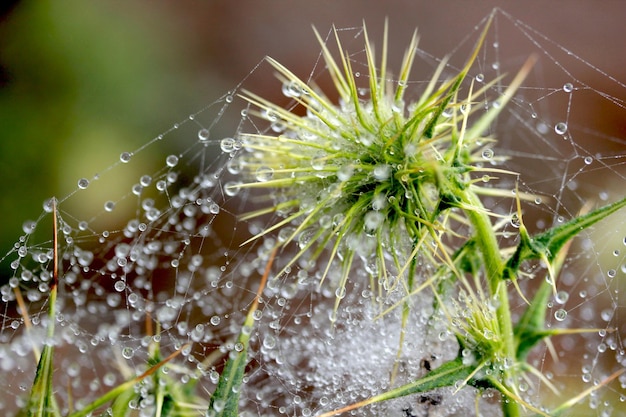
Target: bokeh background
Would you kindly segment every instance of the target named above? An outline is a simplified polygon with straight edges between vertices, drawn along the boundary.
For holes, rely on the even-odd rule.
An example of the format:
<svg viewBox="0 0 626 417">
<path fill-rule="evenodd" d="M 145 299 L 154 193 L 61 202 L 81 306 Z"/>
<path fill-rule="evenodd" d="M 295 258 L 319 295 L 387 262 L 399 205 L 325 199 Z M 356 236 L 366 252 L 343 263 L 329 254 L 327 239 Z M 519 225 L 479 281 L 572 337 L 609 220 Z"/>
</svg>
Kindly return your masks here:
<svg viewBox="0 0 626 417">
<path fill-rule="evenodd" d="M 79 177 L 89 177 L 117 160 L 121 151 L 134 149 L 238 84 L 268 54 L 300 74 L 308 74 L 320 50 L 310 25 L 326 33 L 333 23 L 338 27 L 355 27 L 367 21 L 373 39 L 378 39 L 385 19 L 389 19 L 392 39 L 407 39 L 417 26 L 421 34 L 420 47 L 439 57 L 451 51 L 496 5 L 619 80 L 626 80 L 626 56 L 624 49 L 626 2 L 620 1 L 431 1 L 284 0 L 193 1 L 189 0 L 161 1 L 3 0 L 0 21 L 0 254 L 6 253 L 21 232 L 23 220 L 36 218 L 41 212 L 44 199 L 72 192 Z M 606 132 L 625 138 L 626 121 L 613 115 L 599 102 L 589 106 L 584 115 L 592 125 L 604 126 Z M 255 79 L 247 87 L 270 96 L 262 80 Z M 158 158 L 177 149 L 164 149 L 154 146 L 149 149 Z M 609 79 L 601 75 L 594 84 L 600 89 Z M 75 210 L 91 210 L 88 200 Z"/>
</svg>

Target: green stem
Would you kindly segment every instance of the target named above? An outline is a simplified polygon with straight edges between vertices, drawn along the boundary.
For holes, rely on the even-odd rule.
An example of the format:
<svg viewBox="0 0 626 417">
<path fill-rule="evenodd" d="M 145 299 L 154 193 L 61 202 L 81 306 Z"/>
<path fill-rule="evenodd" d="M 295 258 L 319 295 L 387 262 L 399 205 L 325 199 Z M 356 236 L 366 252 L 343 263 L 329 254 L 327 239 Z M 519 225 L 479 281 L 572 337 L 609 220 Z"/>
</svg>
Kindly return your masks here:
<svg viewBox="0 0 626 417">
<path fill-rule="evenodd" d="M 490 296 L 497 301 L 496 315 L 504 347 L 505 359 L 515 361 L 515 343 L 506 282 L 503 279 L 504 262 L 501 256 L 493 226 L 479 198 L 471 191 L 462 193 L 463 202 L 473 207 L 465 211 L 474 229 L 476 241 L 482 253 Z M 520 415 L 519 405 L 513 398 L 502 401 L 503 412 L 505 417 L 516 417 Z M 509 372 L 506 368 L 503 373 L 503 381 L 509 380 Z"/>
<path fill-rule="evenodd" d="M 408 299 L 404 301 L 402 309 L 401 325 L 399 345 L 395 362 L 392 371 L 390 380 L 392 385 L 393 384 L 397 375 L 400 359 L 402 353 L 405 336 L 405 333 L 410 313 L 410 305 Z M 415 255 L 410 261 L 407 279 L 408 294 L 411 294 L 414 286 L 414 280 L 417 264 L 417 258 Z M 418 243 L 414 240 L 413 250 Z"/>
</svg>

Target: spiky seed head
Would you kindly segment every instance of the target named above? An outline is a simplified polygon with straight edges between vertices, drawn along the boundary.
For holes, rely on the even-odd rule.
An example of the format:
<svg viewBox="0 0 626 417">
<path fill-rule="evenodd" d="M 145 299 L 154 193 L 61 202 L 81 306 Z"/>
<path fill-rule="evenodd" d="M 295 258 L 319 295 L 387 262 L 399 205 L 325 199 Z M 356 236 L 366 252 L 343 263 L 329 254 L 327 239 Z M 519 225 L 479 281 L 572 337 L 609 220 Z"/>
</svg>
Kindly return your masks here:
<svg viewBox="0 0 626 417">
<path fill-rule="evenodd" d="M 266 190 L 271 196 L 268 207 L 246 214 L 247 219 L 271 213 L 279 214 L 271 225 L 252 239 L 278 232 L 278 245 L 285 246 L 295 241 L 300 247 L 287 266 L 292 265 L 306 254 L 308 261 L 316 261 L 326 250 L 329 258 L 321 276 L 323 280 L 335 260 L 342 266 L 338 284 L 343 289 L 356 257 L 361 258 L 369 271 L 373 284 L 390 288 L 400 281 L 409 291 L 405 278 L 412 280 L 407 271 L 418 258 L 430 263 L 446 263 L 450 256 L 445 239 L 458 236 L 450 224 L 464 223 L 462 210 L 473 210 L 463 205 L 457 196 L 468 189 L 479 190 L 476 183 L 492 178 L 481 169 L 486 159 L 493 156 L 489 147 L 494 139 L 484 133 L 501 106 L 492 108 L 477 118 L 473 104 L 484 96 L 489 84 L 475 88 L 473 82 L 464 92 L 460 89 L 485 35 L 484 31 L 472 57 L 456 77 L 443 81 L 439 80 L 447 62 L 443 61 L 421 93 L 414 92 L 409 77 L 417 49 L 417 38 L 414 34 L 404 55 L 397 78 L 391 78 L 386 69 L 386 33 L 380 65 L 376 64 L 372 45 L 364 28 L 367 76 L 358 78 L 335 30 L 336 45 L 340 52 L 336 59 L 317 32 L 326 66 L 336 91 L 327 95 L 308 84 L 275 60 L 267 58 L 283 84 L 283 92 L 307 111 L 302 115 L 250 92 L 244 92 L 243 96 L 257 111 L 249 112 L 270 122 L 269 133 L 239 133 L 243 148 L 232 158 L 242 169 L 242 181 L 231 187 Z M 370 80 L 366 88 L 357 82 L 364 78 Z M 328 97 L 339 96 L 337 104 Z"/>
</svg>

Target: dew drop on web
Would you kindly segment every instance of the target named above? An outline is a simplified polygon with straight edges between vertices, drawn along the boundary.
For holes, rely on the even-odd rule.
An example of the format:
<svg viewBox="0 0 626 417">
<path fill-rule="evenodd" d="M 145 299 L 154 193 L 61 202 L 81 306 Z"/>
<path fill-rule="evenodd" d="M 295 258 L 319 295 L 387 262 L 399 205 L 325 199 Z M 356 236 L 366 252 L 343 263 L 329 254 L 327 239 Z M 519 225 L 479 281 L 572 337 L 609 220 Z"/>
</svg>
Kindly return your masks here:
<svg viewBox="0 0 626 417">
<path fill-rule="evenodd" d="M 555 311 L 554 316 L 557 321 L 563 321 L 566 319 L 567 315 L 567 311 L 563 309 L 559 309 Z"/>
<path fill-rule="evenodd" d="M 121 292 L 125 290 L 126 286 L 125 282 L 121 280 L 119 280 L 115 282 L 114 287 L 116 291 Z"/>
<path fill-rule="evenodd" d="M 30 220 L 23 223 L 22 228 L 24 232 L 24 233 L 29 234 L 33 233 L 35 230 L 37 223 L 34 221 Z"/>
<path fill-rule="evenodd" d="M 198 131 L 198 138 L 200 142 L 206 142 L 209 140 L 210 136 L 210 132 L 208 129 L 204 128 Z"/>
<path fill-rule="evenodd" d="M 223 152 L 228 153 L 232 153 L 235 149 L 235 140 L 234 138 L 226 137 L 228 138 L 223 138 L 220 142 L 220 147 Z"/>
<path fill-rule="evenodd" d="M 130 152 L 122 152 L 120 155 L 120 161 L 123 163 L 127 163 L 131 161 L 132 155 Z"/>
<path fill-rule="evenodd" d="M 143 187 L 147 187 L 151 184 L 152 180 L 152 177 L 148 175 L 142 175 L 140 179 L 140 185 Z"/>
<path fill-rule="evenodd" d="M 169 167 L 175 167 L 178 163 L 179 159 L 178 156 L 174 155 L 168 155 L 166 159 L 166 165 Z"/>
<path fill-rule="evenodd" d="M 86 189 L 89 185 L 89 180 L 85 178 L 80 178 L 82 179 L 79 179 L 77 184 L 79 189 Z"/>
<path fill-rule="evenodd" d="M 126 359 L 131 359 L 134 355 L 134 350 L 130 347 L 124 347 L 122 350 L 122 356 Z"/>
<path fill-rule="evenodd" d="M 568 301 L 569 297 L 569 293 L 568 293 L 565 291 L 558 291 L 556 295 L 555 294 L 555 299 L 556 303 L 563 305 L 564 304 Z"/>
<path fill-rule="evenodd" d="M 494 156 L 494 151 L 491 149 L 485 149 L 484 151 L 483 149 L 482 155 L 483 159 L 488 160 L 492 159 Z"/>
<path fill-rule="evenodd" d="M 567 124 L 563 122 L 560 122 L 555 125 L 554 130 L 558 135 L 563 135 L 567 132 L 568 128 Z"/>
</svg>

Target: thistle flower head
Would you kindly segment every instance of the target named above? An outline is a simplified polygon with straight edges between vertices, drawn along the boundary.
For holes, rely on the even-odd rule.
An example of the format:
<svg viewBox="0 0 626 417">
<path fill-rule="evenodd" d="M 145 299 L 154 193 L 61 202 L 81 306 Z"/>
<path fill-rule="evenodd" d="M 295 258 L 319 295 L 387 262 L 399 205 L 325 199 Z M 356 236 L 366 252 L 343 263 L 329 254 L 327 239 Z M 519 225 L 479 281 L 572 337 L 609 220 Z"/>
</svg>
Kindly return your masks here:
<svg viewBox="0 0 626 417">
<path fill-rule="evenodd" d="M 365 48 L 368 75 L 354 73 L 350 57 L 335 34 L 339 56 L 335 58 L 317 32 L 326 66 L 336 91 L 326 94 L 308 84 L 275 60 L 267 58 L 283 84 L 283 93 L 307 111 L 304 116 L 250 92 L 244 92 L 244 98 L 257 108 L 256 115 L 271 122 L 269 133 L 239 133 L 243 149 L 233 157 L 245 176 L 234 188 L 267 189 L 270 197 L 268 207 L 249 213 L 247 219 L 275 212 L 277 220 L 253 239 L 277 231 L 279 244 L 285 246 L 295 240 L 301 248 L 289 264 L 294 263 L 306 253 L 309 261 L 316 261 L 326 249 L 330 257 L 322 277 L 326 276 L 333 260 L 340 261 L 342 273 L 338 284 L 343 287 L 356 257 L 362 257 L 375 282 L 389 288 L 397 282 L 407 283 L 398 277 L 412 278 L 411 267 L 420 256 L 426 261 L 445 262 L 450 258 L 445 243 L 446 236 L 455 236 L 449 222 L 463 222 L 463 214 L 454 214 L 454 208 L 472 209 L 458 197 L 467 189 L 479 190 L 476 184 L 491 178 L 482 165 L 493 156 L 489 146 L 495 139 L 483 134 L 500 108 L 495 106 L 478 116 L 473 106 L 491 85 L 470 86 L 465 92 L 460 89 L 485 35 L 484 31 L 473 55 L 457 76 L 445 81 L 439 81 L 447 62 L 442 62 L 421 93 L 413 90 L 409 77 L 416 52 L 417 39 L 414 33 L 395 79 L 388 73 L 386 35 L 378 65 L 364 26 Z M 370 82 L 365 86 L 359 84 L 364 78 Z M 339 96 L 337 104 L 328 97 Z"/>
</svg>

